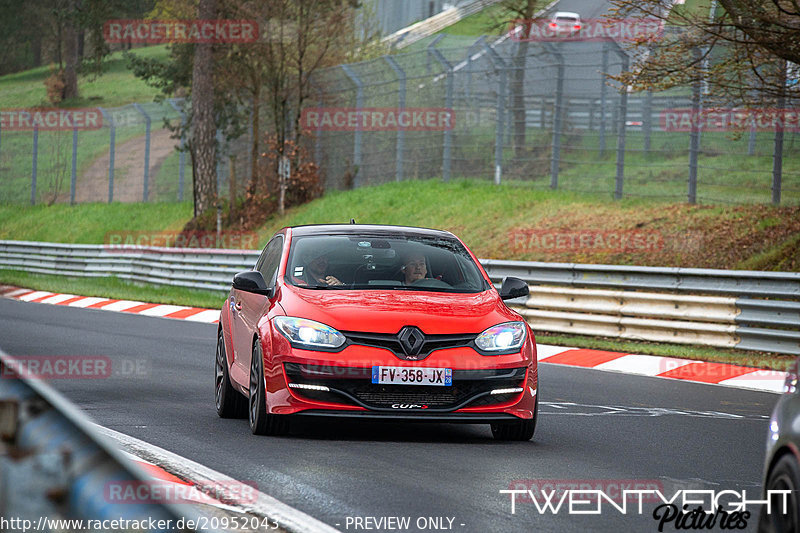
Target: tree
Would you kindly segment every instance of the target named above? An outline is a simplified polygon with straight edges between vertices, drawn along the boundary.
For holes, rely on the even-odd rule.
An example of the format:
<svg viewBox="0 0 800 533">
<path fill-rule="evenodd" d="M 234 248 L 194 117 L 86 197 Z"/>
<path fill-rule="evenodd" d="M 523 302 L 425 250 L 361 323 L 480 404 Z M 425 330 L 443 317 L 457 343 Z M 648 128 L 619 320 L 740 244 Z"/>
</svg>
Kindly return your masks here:
<svg viewBox="0 0 800 533">
<path fill-rule="evenodd" d="M 641 39 L 632 43 L 632 47 L 648 52 L 633 55 L 638 58 L 629 73 L 624 73 L 616 78 L 636 90 L 662 90 L 703 80 L 709 87 L 709 99 L 725 103 L 735 102 L 747 105 L 769 105 L 781 98 L 798 95 L 796 88 L 786 87 L 787 62 L 800 63 L 800 5 L 794 0 L 719 0 L 714 11 L 705 13 L 672 7 L 670 0 L 611 0 L 615 7 L 614 17 L 641 16 L 661 19 L 667 26 L 662 36 L 657 39 Z"/>
<path fill-rule="evenodd" d="M 513 126 L 512 144 L 515 158 L 520 158 L 525 148 L 526 140 L 526 117 L 525 94 L 526 63 L 529 45 L 527 39 L 521 39 L 518 43 L 512 59 L 512 73 L 509 87 L 510 91 Z M 504 20 L 501 21 L 504 27 L 511 28 L 520 22 L 524 25 L 531 22 L 537 11 L 539 0 L 502 0 L 499 5 L 505 10 Z"/>
<path fill-rule="evenodd" d="M 194 212 L 195 218 L 217 203 L 216 168 L 216 132 L 214 112 L 213 47 L 212 43 L 200 43 L 195 45 L 192 78 L 192 109 L 193 125 L 191 139 L 194 185 Z M 199 0 L 197 10 L 197 18 L 202 20 L 215 19 L 217 11 L 215 0 Z"/>
<path fill-rule="evenodd" d="M 357 48 L 354 21 L 354 11 L 360 4 L 355 0 L 311 0 L 300 2 L 289 0 L 275 0 L 272 18 L 275 22 L 278 38 L 268 40 L 267 59 L 268 63 L 267 100 L 270 110 L 280 156 L 283 156 L 284 146 L 290 141 L 297 146 L 303 133 L 300 127 L 301 113 L 305 103 L 311 95 L 311 81 L 313 73 L 323 67 L 344 62 L 347 52 Z M 279 175 L 278 211 L 282 214 L 285 208 L 287 183 L 284 175 Z M 280 159 L 276 157 L 273 171 L 277 174 Z M 292 161 L 292 167 L 297 167 L 297 161 Z"/>
</svg>

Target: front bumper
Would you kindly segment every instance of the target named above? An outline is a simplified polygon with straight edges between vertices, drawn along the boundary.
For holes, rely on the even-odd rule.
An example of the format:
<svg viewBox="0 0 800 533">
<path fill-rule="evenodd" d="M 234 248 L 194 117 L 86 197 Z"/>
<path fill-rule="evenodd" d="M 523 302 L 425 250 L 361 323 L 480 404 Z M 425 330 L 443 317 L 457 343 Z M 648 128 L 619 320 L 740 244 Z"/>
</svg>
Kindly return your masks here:
<svg viewBox="0 0 800 533">
<path fill-rule="evenodd" d="M 526 343 L 521 352 L 496 356 L 483 356 L 467 347 L 437 350 L 423 361 L 402 361 L 388 350 L 366 346 L 350 346 L 341 352 L 331 354 L 291 348 L 288 344 L 282 346 L 288 353 L 272 360 L 272 380 L 268 375 L 267 400 L 269 411 L 274 414 L 306 414 L 310 416 L 332 416 L 375 419 L 466 422 L 481 423 L 533 418 L 537 389 L 537 370 L 532 343 Z M 372 384 L 372 366 L 385 366 L 451 368 L 453 372 L 452 386 L 400 385 Z M 514 392 L 491 393 L 499 389 L 514 389 Z M 310 388 L 293 388 L 289 384 L 310 386 Z"/>
</svg>

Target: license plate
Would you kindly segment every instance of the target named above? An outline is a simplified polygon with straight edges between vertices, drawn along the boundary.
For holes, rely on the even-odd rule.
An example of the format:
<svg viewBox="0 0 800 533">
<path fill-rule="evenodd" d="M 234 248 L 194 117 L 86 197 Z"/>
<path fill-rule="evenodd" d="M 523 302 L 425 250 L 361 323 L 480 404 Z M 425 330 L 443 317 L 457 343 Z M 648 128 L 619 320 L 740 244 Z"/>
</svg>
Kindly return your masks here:
<svg viewBox="0 0 800 533">
<path fill-rule="evenodd" d="M 452 369 L 448 368 L 421 368 L 372 366 L 372 383 L 377 384 L 427 385 L 440 386 L 452 386 Z"/>
</svg>

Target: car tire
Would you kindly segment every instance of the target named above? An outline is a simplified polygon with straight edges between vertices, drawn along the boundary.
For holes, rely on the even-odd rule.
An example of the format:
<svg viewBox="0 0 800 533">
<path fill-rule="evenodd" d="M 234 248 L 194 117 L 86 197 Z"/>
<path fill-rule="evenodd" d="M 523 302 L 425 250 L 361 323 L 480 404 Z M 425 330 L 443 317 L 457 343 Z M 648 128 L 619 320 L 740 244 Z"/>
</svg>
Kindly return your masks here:
<svg viewBox="0 0 800 533">
<path fill-rule="evenodd" d="M 776 497 L 772 504 L 772 514 L 766 514 L 766 506 L 762 506 L 758 529 L 759 533 L 776 533 L 788 531 L 800 531 L 800 491 L 800 467 L 793 454 L 789 453 L 782 456 L 770 471 L 766 483 L 765 490 L 788 490 L 792 491 L 787 498 L 787 514 L 782 513 L 781 497 Z"/>
<path fill-rule="evenodd" d="M 218 415 L 222 418 L 244 418 L 247 414 L 247 405 L 246 398 L 232 387 L 230 380 L 223 335 L 221 329 L 218 333 L 215 362 L 215 404 Z"/>
<path fill-rule="evenodd" d="M 250 370 L 250 396 L 248 402 L 248 418 L 251 431 L 254 435 L 269 435 L 273 436 L 282 435 L 288 432 L 288 417 L 284 415 L 274 415 L 268 413 L 265 396 L 265 375 L 263 369 L 263 354 L 260 341 L 256 341 L 253 348 Z"/>
<path fill-rule="evenodd" d="M 535 432 L 538 415 L 538 393 L 535 402 L 533 417 L 530 419 L 524 419 L 517 421 L 508 423 L 504 422 L 496 423 L 491 423 L 491 429 L 493 436 L 496 440 L 507 441 L 529 441 L 533 436 Z"/>
</svg>

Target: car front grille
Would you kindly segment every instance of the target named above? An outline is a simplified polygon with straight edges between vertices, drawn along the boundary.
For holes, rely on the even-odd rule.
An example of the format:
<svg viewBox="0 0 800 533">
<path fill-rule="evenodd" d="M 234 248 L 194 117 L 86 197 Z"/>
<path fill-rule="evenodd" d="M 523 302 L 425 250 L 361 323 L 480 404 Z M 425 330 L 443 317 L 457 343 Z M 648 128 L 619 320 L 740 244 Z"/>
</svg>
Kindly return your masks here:
<svg viewBox="0 0 800 533">
<path fill-rule="evenodd" d="M 371 368 L 336 367 L 285 363 L 286 376 L 290 383 L 327 386 L 330 391 L 322 391 L 292 388 L 293 392 L 309 400 L 359 406 L 375 410 L 392 409 L 397 404 L 425 406 L 420 408 L 436 410 L 453 410 L 465 407 L 498 405 L 513 400 L 520 393 L 489 395 L 491 390 L 524 386 L 526 367 L 498 370 L 453 370 L 453 386 L 373 384 L 371 380 Z"/>
<path fill-rule="evenodd" d="M 389 350 L 399 358 L 406 360 L 421 360 L 429 356 L 433 351 L 442 349 L 460 347 L 472 347 L 477 334 L 431 335 L 425 335 L 421 347 L 414 356 L 410 356 L 404 348 L 397 334 L 387 334 L 356 332 L 342 332 L 351 344 L 381 348 Z"/>
</svg>

